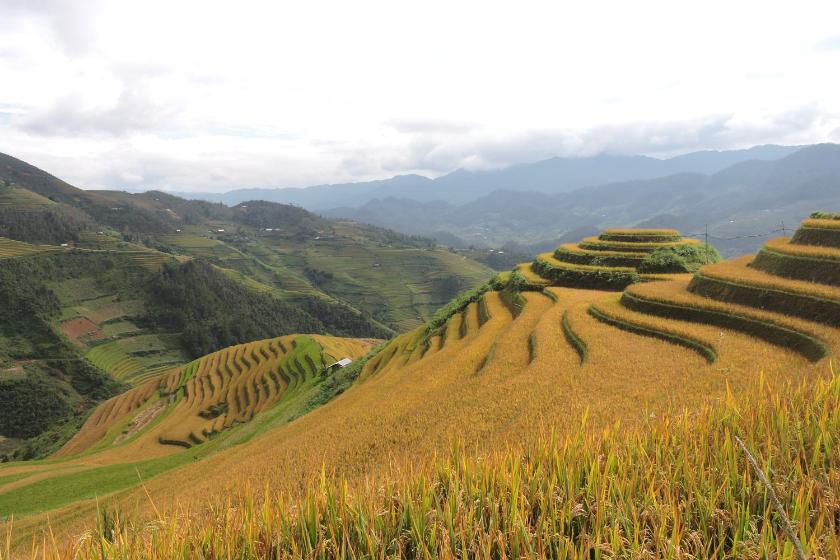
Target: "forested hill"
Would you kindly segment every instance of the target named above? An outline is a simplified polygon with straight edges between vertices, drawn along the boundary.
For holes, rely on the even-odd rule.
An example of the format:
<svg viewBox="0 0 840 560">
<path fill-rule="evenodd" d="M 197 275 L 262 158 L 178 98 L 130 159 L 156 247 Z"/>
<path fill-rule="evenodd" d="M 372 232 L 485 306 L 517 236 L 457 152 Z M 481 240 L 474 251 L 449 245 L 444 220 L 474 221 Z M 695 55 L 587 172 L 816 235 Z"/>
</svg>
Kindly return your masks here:
<svg viewBox="0 0 840 560">
<path fill-rule="evenodd" d="M 182 366 L 195 358 L 230 345 L 297 333 L 383 339 L 423 322 L 460 291 L 487 281 L 493 271 L 469 258 L 436 247 L 432 241 L 353 221 L 324 218 L 295 206 L 251 200 L 234 206 L 184 199 L 160 192 L 138 193 L 81 190 L 22 161 L 0 154 L 0 294 L 5 312 L 0 319 L 0 457 L 31 458 L 51 453 L 71 437 L 94 404 L 124 389 Z"/>
<path fill-rule="evenodd" d="M 234 206 L 186 199 L 156 191 L 139 194 L 80 189 L 16 158 L 0 153 L 0 237 L 33 243 L 64 244 L 92 250 L 125 249 L 152 249 L 181 258 L 202 258 L 226 271 L 228 276 L 284 300 L 297 300 L 310 296 L 345 304 L 371 316 L 378 324 L 394 330 L 414 326 L 428 318 L 434 310 L 462 290 L 487 280 L 493 271 L 475 261 L 436 247 L 434 241 L 348 220 L 322 217 L 296 206 L 262 201 L 247 201 Z"/>
</svg>

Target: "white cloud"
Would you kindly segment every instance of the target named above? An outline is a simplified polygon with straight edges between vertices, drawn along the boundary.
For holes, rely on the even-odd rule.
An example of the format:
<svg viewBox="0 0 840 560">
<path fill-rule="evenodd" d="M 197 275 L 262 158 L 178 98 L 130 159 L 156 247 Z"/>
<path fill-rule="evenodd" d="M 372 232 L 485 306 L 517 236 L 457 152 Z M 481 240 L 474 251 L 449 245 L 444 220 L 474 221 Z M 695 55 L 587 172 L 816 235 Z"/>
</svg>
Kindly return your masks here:
<svg viewBox="0 0 840 560">
<path fill-rule="evenodd" d="M 757 143 L 804 143 L 836 140 L 840 122 L 840 75 L 829 70 L 839 63 L 835 26 L 840 10 L 836 2 L 804 1 L 794 10 L 782 3 L 713 1 L 694 6 L 666 1 L 577 3 L 476 1 L 409 4 L 383 1 L 282 3 L 247 0 L 235 3 L 217 1 L 145 2 L 41 0 L 0 0 L 0 151 L 24 158 L 82 186 L 216 190 L 253 186 L 289 186 L 368 179 L 410 172 L 437 174 L 459 167 L 491 168 L 558 155 L 587 155 L 600 152 L 669 154 L 699 149 L 741 147 Z"/>
</svg>

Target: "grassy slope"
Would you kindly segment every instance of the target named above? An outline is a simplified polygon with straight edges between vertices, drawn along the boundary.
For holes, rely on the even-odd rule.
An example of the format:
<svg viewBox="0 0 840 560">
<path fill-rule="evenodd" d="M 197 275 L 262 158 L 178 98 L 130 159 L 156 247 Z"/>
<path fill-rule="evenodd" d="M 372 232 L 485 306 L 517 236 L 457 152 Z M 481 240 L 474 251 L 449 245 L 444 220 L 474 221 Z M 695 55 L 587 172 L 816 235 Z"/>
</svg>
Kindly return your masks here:
<svg viewBox="0 0 840 560">
<path fill-rule="evenodd" d="M 429 318 L 435 310 L 463 290 L 486 281 L 493 274 L 489 268 L 444 250 L 378 242 L 367 238 L 366 226 L 343 222 L 329 235 L 290 238 L 252 231 L 244 238 L 209 233 L 185 232 L 181 235 L 168 235 L 160 238 L 184 254 L 209 257 L 233 277 L 240 276 L 272 288 L 279 297 L 287 299 L 302 295 L 312 295 L 346 302 L 357 309 L 370 313 L 377 321 L 402 331 L 417 326 Z"/>
</svg>

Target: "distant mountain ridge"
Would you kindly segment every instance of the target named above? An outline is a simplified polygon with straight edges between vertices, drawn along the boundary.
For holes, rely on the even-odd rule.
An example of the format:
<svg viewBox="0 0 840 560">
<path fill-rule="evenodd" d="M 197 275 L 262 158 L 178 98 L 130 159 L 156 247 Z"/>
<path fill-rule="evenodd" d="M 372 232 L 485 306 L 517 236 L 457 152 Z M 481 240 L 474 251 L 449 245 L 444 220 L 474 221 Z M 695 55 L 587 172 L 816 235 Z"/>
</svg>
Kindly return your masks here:
<svg viewBox="0 0 840 560">
<path fill-rule="evenodd" d="M 491 171 L 470 171 L 459 169 L 433 180 L 419 175 L 400 175 L 389 179 L 354 183 L 319 185 L 305 188 L 241 189 L 223 193 L 173 193 L 184 197 L 233 204 L 256 199 L 300 205 L 313 211 L 330 209 L 343 206 L 360 207 L 372 200 L 392 197 L 427 202 L 439 200 L 455 204 L 463 204 L 499 190 L 543 192 L 549 194 L 568 192 L 584 187 L 623 181 L 648 179 L 680 173 L 712 174 L 743 161 L 780 159 L 802 148 L 798 146 L 764 145 L 742 150 L 695 152 L 667 159 L 639 156 L 600 155 L 581 158 L 553 158 Z"/>
<path fill-rule="evenodd" d="M 461 239 L 463 243 L 497 247 L 512 241 L 530 247 L 549 246 L 570 232 L 620 226 L 673 227 L 688 232 L 698 232 L 708 225 L 717 244 L 727 256 L 755 251 L 764 238 L 745 236 L 771 233 L 785 223 L 797 223 L 817 207 L 829 210 L 840 208 L 840 145 L 823 144 L 800 149 L 781 159 L 740 161 L 713 174 L 682 173 L 656 178 L 610 183 L 557 194 L 534 192 L 497 191 L 464 204 L 419 201 L 391 198 L 373 200 L 358 208 L 343 207 L 324 212 L 328 216 L 351 218 L 413 234 L 433 235 L 442 239 Z"/>
</svg>

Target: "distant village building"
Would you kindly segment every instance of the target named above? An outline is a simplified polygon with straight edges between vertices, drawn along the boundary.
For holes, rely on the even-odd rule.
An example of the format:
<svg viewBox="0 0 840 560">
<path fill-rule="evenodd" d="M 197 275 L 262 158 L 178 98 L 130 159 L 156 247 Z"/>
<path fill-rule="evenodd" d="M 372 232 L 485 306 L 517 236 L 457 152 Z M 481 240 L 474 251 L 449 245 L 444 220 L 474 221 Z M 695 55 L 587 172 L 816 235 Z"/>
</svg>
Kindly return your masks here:
<svg viewBox="0 0 840 560">
<path fill-rule="evenodd" d="M 343 358 L 325 368 L 328 371 L 332 371 L 345 368 L 353 362 L 350 358 Z"/>
</svg>

